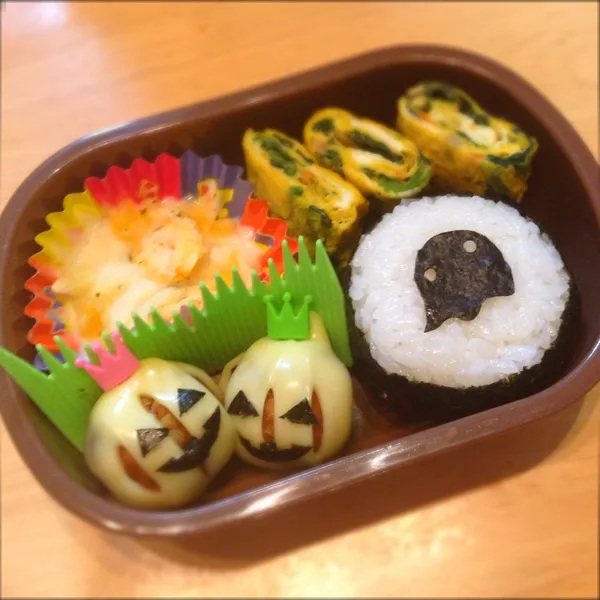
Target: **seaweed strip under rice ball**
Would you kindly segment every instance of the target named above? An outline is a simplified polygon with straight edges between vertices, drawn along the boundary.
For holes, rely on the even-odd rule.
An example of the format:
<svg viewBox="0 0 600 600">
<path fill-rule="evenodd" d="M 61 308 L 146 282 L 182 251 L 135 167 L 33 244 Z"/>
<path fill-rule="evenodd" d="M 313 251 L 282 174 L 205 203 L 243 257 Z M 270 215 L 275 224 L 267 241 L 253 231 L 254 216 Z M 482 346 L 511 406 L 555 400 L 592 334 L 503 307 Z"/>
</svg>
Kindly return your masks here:
<svg viewBox="0 0 600 600">
<path fill-rule="evenodd" d="M 464 192 L 507 199 L 519 202 L 525 193 L 532 160 L 538 148 L 538 141 L 507 120 L 489 114 L 461 89 L 442 82 L 424 82 L 410 88 L 398 101 L 397 129 L 414 142 L 433 163 L 435 184 L 448 192 Z"/>
</svg>

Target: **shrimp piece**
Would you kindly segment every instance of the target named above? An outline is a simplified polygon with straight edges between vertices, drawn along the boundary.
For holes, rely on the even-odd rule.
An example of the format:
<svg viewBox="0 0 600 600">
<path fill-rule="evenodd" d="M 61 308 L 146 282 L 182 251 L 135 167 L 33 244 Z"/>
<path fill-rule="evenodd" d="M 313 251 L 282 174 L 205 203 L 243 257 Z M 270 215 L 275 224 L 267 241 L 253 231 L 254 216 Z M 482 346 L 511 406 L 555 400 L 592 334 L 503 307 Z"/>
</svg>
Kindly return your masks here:
<svg viewBox="0 0 600 600">
<path fill-rule="evenodd" d="M 205 249 L 202 237 L 191 220 L 181 216 L 157 228 L 141 239 L 141 250 L 132 256 L 132 262 L 142 267 L 148 275 L 167 285 L 175 283 L 188 277 L 193 270 L 196 264 L 203 256 Z"/>
</svg>

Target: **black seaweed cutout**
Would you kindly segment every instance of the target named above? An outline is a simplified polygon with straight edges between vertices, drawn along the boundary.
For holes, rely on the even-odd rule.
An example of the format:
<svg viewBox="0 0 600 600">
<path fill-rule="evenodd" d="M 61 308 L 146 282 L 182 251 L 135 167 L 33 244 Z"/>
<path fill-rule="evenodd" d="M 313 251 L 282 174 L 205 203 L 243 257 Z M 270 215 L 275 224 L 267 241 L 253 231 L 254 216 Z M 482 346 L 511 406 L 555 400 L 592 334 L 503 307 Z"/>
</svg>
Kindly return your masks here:
<svg viewBox="0 0 600 600">
<path fill-rule="evenodd" d="M 281 419 L 285 419 L 293 423 L 307 425 L 313 425 L 317 424 L 317 420 L 311 407 L 309 402 L 306 398 L 294 406 L 284 414 L 280 416 Z"/>
<path fill-rule="evenodd" d="M 169 434 L 169 429 L 165 427 L 163 428 L 151 428 L 139 429 L 136 431 L 139 445 L 141 451 L 142 457 L 145 457 L 148 453 L 165 439 Z"/>
<path fill-rule="evenodd" d="M 252 445 L 250 441 L 244 437 L 240 435 L 240 440 L 245 449 L 254 457 L 267 462 L 285 462 L 297 460 L 309 452 L 313 448 L 310 446 L 293 445 L 288 449 L 279 449 L 274 442 L 263 442 L 258 448 Z"/>
<path fill-rule="evenodd" d="M 177 473 L 193 469 L 200 466 L 208 457 L 215 442 L 217 441 L 220 428 L 221 418 L 220 407 L 217 407 L 204 425 L 205 433 L 201 438 L 194 437 L 183 446 L 183 454 L 177 457 L 172 457 L 158 469 L 159 472 L 168 473 Z"/>
<path fill-rule="evenodd" d="M 177 392 L 178 398 L 178 402 L 180 414 L 182 416 L 187 412 L 201 400 L 206 394 L 206 392 L 194 389 L 178 389 Z"/>
<path fill-rule="evenodd" d="M 467 321 L 475 319 L 480 311 L 482 305 L 488 298 L 513 295 L 515 291 L 512 271 L 499 249 L 486 237 L 474 231 L 458 230 L 439 234 L 433 237 L 418 251 L 415 266 L 414 279 L 424 301 L 426 314 L 426 323 L 425 332 L 434 331 L 450 318 L 456 318 Z M 472 252 L 467 251 L 463 245 L 467 242 L 474 242 L 477 248 Z M 428 270 L 435 271 L 435 279 L 431 282 L 425 275 Z"/>
<path fill-rule="evenodd" d="M 259 413 L 249 400 L 244 392 L 241 389 L 236 395 L 227 410 L 228 414 L 234 416 L 238 416 L 243 418 L 259 416 Z"/>
</svg>

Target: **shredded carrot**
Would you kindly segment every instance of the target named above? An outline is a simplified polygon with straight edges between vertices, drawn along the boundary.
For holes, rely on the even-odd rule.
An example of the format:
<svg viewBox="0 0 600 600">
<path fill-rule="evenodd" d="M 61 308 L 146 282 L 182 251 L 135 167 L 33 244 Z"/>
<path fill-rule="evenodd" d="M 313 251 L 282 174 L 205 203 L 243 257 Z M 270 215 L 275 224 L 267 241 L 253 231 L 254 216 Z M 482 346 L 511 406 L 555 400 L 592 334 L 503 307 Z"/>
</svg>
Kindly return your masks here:
<svg viewBox="0 0 600 600">
<path fill-rule="evenodd" d="M 307 170 L 304 170 L 299 179 L 301 183 L 306 184 L 307 184 L 315 180 L 316 178 L 314 174 Z"/>
<path fill-rule="evenodd" d="M 189 203 L 190 204 L 182 204 L 181 209 L 182 214 L 195 222 L 196 227 L 200 233 L 206 233 L 212 224 L 212 220 L 205 207 L 201 205 Z"/>
<path fill-rule="evenodd" d="M 108 213 L 108 219 L 113 232 L 118 238 L 127 243 L 132 245 L 135 252 L 139 251 L 139 245 L 144 236 L 149 230 L 151 226 L 151 220 L 147 217 L 141 204 L 137 205 L 130 201 L 127 201 L 112 209 Z"/>
<path fill-rule="evenodd" d="M 87 312 L 81 317 L 81 335 L 85 338 L 94 338 L 99 337 L 102 333 L 104 328 L 103 325 L 102 312 L 94 308 L 88 308 Z"/>
<path fill-rule="evenodd" d="M 210 235 L 216 237 L 220 237 L 231 236 L 235 234 L 238 226 L 237 222 L 232 219 L 225 218 L 215 221 L 210 229 Z"/>
</svg>

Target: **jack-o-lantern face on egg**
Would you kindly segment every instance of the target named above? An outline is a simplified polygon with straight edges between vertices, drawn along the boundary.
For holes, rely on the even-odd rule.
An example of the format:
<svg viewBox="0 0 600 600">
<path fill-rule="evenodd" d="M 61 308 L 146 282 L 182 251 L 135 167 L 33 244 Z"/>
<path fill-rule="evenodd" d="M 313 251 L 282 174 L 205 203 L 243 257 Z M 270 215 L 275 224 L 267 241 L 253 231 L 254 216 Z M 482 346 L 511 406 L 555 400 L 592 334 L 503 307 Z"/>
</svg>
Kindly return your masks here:
<svg viewBox="0 0 600 600">
<path fill-rule="evenodd" d="M 238 455 L 248 463 L 274 469 L 292 465 L 312 465 L 320 463 L 340 450 L 350 434 L 352 411 L 352 383 L 348 371 L 331 349 L 324 327 L 316 315 L 311 314 L 311 338 L 304 341 L 276 341 L 264 338 L 255 343 L 244 355 L 228 382 L 224 403 L 238 433 Z"/>
<path fill-rule="evenodd" d="M 207 381 L 203 372 L 191 366 L 154 359 L 143 360 L 137 372 L 124 383 L 103 395 L 93 409 L 87 436 L 85 458 L 90 468 L 121 501 L 130 505 L 145 508 L 172 508 L 185 505 L 199 496 L 232 455 L 235 444 L 235 433 L 230 419 L 217 398 L 218 388 Z"/>
</svg>

